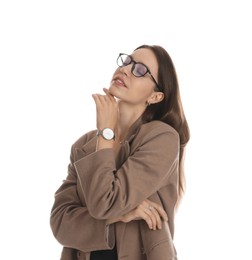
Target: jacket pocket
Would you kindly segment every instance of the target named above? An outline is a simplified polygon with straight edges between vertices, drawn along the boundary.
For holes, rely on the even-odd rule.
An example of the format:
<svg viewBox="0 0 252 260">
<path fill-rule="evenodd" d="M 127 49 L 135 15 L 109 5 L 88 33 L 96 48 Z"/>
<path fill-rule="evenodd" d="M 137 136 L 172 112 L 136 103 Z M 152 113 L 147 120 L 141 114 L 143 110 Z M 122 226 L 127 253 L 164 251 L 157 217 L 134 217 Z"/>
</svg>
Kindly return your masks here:
<svg viewBox="0 0 252 260">
<path fill-rule="evenodd" d="M 150 230 L 144 221 L 141 221 L 141 225 L 140 230 L 141 234 L 144 253 L 147 256 L 147 260 L 157 260 L 155 259 L 164 260 L 177 260 L 176 252 L 170 232 L 169 227 L 167 222 L 163 222 L 161 230 Z"/>
<path fill-rule="evenodd" d="M 174 246 L 171 246 L 169 241 L 163 241 L 161 242 L 150 249 L 150 251 L 146 252 L 147 260 L 152 260 L 156 259 L 161 260 L 177 260 L 176 250 L 175 250 Z"/>
</svg>

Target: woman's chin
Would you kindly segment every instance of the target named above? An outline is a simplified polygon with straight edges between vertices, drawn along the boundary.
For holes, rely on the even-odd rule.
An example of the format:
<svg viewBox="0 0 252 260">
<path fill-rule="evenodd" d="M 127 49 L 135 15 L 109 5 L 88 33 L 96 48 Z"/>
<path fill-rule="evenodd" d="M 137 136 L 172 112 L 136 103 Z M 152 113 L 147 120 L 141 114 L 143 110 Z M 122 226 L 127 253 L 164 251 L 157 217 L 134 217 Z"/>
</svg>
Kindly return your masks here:
<svg viewBox="0 0 252 260">
<path fill-rule="evenodd" d="M 119 99 L 120 98 L 120 94 L 117 88 L 112 85 L 111 87 L 110 85 L 109 92 L 110 94 L 114 96 L 114 97 Z"/>
</svg>

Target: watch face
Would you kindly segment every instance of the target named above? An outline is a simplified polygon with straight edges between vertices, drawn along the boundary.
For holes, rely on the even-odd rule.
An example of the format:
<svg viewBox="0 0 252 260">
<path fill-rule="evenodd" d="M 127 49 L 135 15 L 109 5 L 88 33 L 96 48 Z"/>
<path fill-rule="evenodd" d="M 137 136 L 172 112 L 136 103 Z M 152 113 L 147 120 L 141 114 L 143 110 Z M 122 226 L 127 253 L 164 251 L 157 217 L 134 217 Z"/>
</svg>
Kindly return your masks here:
<svg viewBox="0 0 252 260">
<path fill-rule="evenodd" d="M 114 138 L 114 134 L 113 130 L 109 128 L 104 128 L 106 129 L 103 129 L 102 133 L 103 137 L 107 140 L 112 140 Z"/>
</svg>

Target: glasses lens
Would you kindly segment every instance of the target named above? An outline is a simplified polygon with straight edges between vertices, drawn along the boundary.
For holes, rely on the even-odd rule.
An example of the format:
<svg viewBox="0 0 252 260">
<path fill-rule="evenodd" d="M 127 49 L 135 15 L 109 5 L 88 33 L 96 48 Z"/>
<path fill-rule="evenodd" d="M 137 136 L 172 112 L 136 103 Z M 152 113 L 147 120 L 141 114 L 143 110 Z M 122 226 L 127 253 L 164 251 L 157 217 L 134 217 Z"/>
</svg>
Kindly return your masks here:
<svg viewBox="0 0 252 260">
<path fill-rule="evenodd" d="M 132 72 L 134 76 L 138 77 L 142 77 L 143 76 L 148 72 L 148 70 L 145 65 L 144 65 L 140 63 L 135 63 L 134 67 Z"/>
<path fill-rule="evenodd" d="M 121 67 L 129 65 L 131 62 L 132 61 L 130 56 L 125 54 L 120 54 L 117 60 L 118 67 L 119 66 Z"/>
</svg>

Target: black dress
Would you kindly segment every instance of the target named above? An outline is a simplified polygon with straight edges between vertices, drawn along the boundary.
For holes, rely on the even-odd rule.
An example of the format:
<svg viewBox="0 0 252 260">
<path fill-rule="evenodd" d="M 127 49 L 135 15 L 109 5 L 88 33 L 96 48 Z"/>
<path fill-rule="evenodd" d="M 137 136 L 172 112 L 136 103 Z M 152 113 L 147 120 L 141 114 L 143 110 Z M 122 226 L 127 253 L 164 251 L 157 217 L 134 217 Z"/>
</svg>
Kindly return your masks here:
<svg viewBox="0 0 252 260">
<path fill-rule="evenodd" d="M 116 246 L 111 250 L 103 250 L 95 251 L 91 252 L 91 256 L 90 260 L 118 260 Z"/>
</svg>

